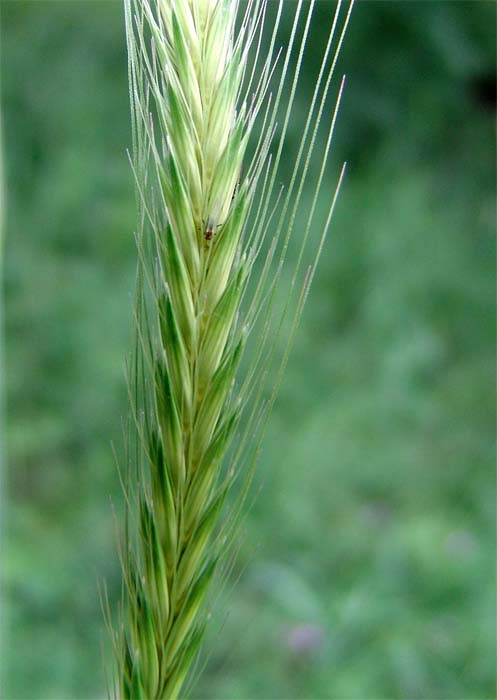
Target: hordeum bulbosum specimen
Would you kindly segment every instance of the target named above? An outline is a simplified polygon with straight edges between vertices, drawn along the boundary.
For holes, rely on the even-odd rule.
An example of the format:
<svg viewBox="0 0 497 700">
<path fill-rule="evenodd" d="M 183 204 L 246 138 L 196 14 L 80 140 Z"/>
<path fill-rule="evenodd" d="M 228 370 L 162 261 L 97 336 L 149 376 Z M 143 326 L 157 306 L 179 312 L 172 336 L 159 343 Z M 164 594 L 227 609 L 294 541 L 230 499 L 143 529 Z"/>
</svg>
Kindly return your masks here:
<svg viewBox="0 0 497 700">
<path fill-rule="evenodd" d="M 135 346 L 129 366 L 131 416 L 126 469 L 122 469 L 127 513 L 122 548 L 123 598 L 119 624 L 112 636 L 117 662 L 116 696 L 133 700 L 184 697 L 207 619 L 209 586 L 221 567 L 238 521 L 269 408 L 274 398 L 330 222 L 343 171 L 337 168 L 333 192 L 323 186 L 343 80 L 335 85 L 332 78 L 352 6 L 329 3 L 329 37 L 323 51 L 307 113 L 290 160 L 284 144 L 292 123 L 292 110 L 316 3 L 221 0 L 125 0 L 133 138 L 132 163 L 139 210 L 136 234 L 138 266 L 135 312 Z M 285 46 L 280 44 L 281 19 L 289 12 L 293 18 Z"/>
</svg>

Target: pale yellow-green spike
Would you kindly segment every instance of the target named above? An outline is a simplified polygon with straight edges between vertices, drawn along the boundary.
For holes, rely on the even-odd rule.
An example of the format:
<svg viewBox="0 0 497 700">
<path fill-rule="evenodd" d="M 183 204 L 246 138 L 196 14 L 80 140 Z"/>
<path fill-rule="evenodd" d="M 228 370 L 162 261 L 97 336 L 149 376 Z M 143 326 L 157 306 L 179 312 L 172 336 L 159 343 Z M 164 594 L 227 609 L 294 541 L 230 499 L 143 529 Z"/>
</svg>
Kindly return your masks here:
<svg viewBox="0 0 497 700">
<path fill-rule="evenodd" d="M 247 435 L 262 424 L 267 406 L 259 407 L 264 385 L 260 378 L 277 344 L 270 335 L 274 279 L 279 281 L 295 217 L 286 225 L 285 216 L 293 190 L 292 212 L 299 206 L 302 188 L 295 186 L 296 164 L 281 217 L 275 221 L 276 238 L 264 249 L 264 239 L 277 206 L 271 194 L 280 172 L 284 144 L 315 1 L 303 12 L 303 0 L 290 4 L 277 0 L 275 21 L 268 29 L 269 55 L 260 57 L 268 0 L 249 0 L 240 16 L 238 0 L 125 0 L 133 140 L 132 164 L 139 204 L 137 240 L 139 263 L 136 312 L 136 350 L 130 378 L 136 434 L 136 453 L 128 471 L 126 541 L 123 555 L 125 606 L 117 647 L 117 696 L 127 700 L 155 700 L 181 697 L 205 627 L 205 599 L 232 525 L 220 515 L 239 466 Z M 236 382 L 248 335 L 259 316 L 263 321 L 245 382 Z M 290 41 L 282 61 L 274 53 L 280 19 L 286 10 L 294 13 Z M 302 139 L 318 134 L 322 114 L 313 120 L 313 105 Z M 270 145 L 283 107 L 283 127 L 273 156 Z M 265 255 L 257 281 L 248 285 L 259 255 Z M 289 85 L 290 102 L 282 107 L 282 96 Z M 246 428 L 238 432 L 246 405 Z M 272 88 L 271 78 L 279 70 L 279 82 Z M 298 56 L 293 75 L 291 57 Z M 238 433 L 237 449 L 229 451 Z M 338 0 L 335 25 L 341 11 Z M 248 453 L 257 453 L 255 442 Z"/>
</svg>

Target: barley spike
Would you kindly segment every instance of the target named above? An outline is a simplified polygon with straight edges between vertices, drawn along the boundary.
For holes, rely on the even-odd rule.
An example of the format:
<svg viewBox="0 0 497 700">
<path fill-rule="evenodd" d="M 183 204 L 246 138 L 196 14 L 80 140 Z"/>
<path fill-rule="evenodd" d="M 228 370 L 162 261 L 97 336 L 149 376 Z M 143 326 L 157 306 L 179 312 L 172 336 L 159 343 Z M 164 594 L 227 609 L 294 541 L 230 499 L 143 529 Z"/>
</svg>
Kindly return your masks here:
<svg viewBox="0 0 497 700">
<path fill-rule="evenodd" d="M 305 264 L 307 239 L 316 207 L 313 203 L 284 305 L 276 305 L 288 246 L 318 134 L 331 138 L 334 124 L 322 123 L 330 82 L 352 5 L 345 15 L 335 54 L 326 51 L 303 136 L 306 159 L 303 167 L 302 148 L 291 170 L 282 167 L 282 154 L 315 2 L 292 4 L 293 28 L 286 50 L 277 51 L 277 38 L 284 2 L 275 3 L 272 22 L 268 22 L 268 0 L 248 0 L 243 11 L 237 0 L 125 0 L 133 142 L 132 163 L 139 210 L 137 231 L 138 267 L 135 319 L 135 348 L 129 370 L 134 435 L 127 458 L 125 542 L 122 548 L 123 594 L 120 629 L 113 633 L 117 660 L 116 696 L 127 700 L 183 697 L 206 623 L 206 596 L 229 540 L 236 528 L 264 426 L 289 350 L 281 352 L 273 391 L 264 399 L 264 377 L 270 374 L 282 334 L 291 343 L 329 224 L 328 216 L 309 263 Z M 228 493 L 241 474 L 243 484 L 237 505 L 225 514 Z M 276 181 L 289 171 L 289 185 L 283 198 Z M 343 6 L 340 0 L 333 15 L 330 44 Z M 314 192 L 317 199 L 327 161 L 326 151 Z M 300 278 L 301 293 L 294 299 L 294 288 Z M 247 344 L 254 336 L 256 341 L 246 353 Z"/>
</svg>

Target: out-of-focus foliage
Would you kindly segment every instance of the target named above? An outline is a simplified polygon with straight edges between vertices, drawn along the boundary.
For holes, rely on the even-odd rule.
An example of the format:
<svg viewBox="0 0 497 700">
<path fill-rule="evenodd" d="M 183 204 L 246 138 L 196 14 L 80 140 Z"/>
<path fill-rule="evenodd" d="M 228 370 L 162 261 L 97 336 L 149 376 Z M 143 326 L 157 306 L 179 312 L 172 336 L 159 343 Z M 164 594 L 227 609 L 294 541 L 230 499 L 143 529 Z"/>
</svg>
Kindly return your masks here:
<svg viewBox="0 0 497 700">
<path fill-rule="evenodd" d="M 336 172 L 343 158 L 350 163 L 334 224 L 265 441 L 259 468 L 262 489 L 248 516 L 232 579 L 212 626 L 205 669 L 193 695 L 205 698 L 486 698 L 495 696 L 495 411 L 494 230 L 495 6 L 493 2 L 360 2 L 356 8 L 339 66 L 349 74 L 335 143 Z M 126 412 L 124 357 L 129 348 L 135 251 L 132 236 L 135 214 L 131 177 L 125 151 L 130 142 L 123 20 L 120 2 L 2 2 L 2 102 L 9 207 L 5 248 L 7 443 L 3 586 L 8 612 L 5 630 L 7 698 L 84 698 L 105 696 L 100 644 L 103 632 L 96 581 L 106 579 L 113 602 L 120 592 L 111 501 L 122 502 L 110 444 L 122 445 L 121 424 Z M 309 56 L 325 38 L 333 7 L 319 1 Z M 312 84 L 304 79 L 295 119 L 305 116 Z"/>
</svg>

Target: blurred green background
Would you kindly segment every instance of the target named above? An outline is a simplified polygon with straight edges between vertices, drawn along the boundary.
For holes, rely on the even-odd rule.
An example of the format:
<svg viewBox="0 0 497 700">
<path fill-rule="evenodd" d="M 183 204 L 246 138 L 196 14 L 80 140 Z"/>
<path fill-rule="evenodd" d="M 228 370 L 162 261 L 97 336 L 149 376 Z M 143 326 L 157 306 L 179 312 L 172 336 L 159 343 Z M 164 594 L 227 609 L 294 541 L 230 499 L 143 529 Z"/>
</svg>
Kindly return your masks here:
<svg viewBox="0 0 497 700">
<path fill-rule="evenodd" d="M 348 76 L 329 176 L 335 178 L 342 159 L 350 164 L 332 229 L 266 438 L 258 470 L 261 492 L 247 519 L 232 585 L 211 628 L 208 662 L 193 692 L 194 698 L 480 699 L 495 698 L 495 242 L 495 2 L 375 2 L 357 4 L 338 68 Z M 4 473 L 3 595 L 6 603 L 3 660 L 6 698 L 100 698 L 106 696 L 101 660 L 103 629 L 96 582 L 105 578 L 113 601 L 120 588 L 110 499 L 122 503 L 110 444 L 121 445 L 121 422 L 127 411 L 123 360 L 129 348 L 135 256 L 132 232 L 136 216 L 132 180 L 125 152 L 130 143 L 125 46 L 121 2 L 1 0 L 2 105 L 8 201 L 4 271 L 8 469 Z M 310 49 L 311 64 L 325 40 L 334 3 L 318 2 Z M 295 119 L 307 111 L 312 87 L 304 74 Z"/>
</svg>

